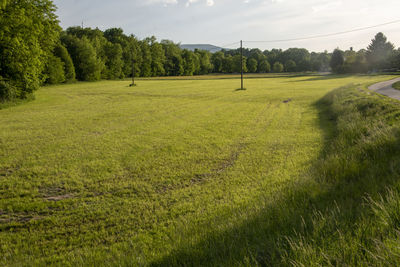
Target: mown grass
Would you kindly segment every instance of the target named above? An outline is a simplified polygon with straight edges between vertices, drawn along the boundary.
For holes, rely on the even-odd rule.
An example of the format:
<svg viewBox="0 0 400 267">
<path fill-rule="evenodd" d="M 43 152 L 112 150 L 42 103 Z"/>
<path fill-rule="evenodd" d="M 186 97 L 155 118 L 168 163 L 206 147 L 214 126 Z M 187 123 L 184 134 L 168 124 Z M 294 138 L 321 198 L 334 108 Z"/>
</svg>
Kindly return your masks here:
<svg viewBox="0 0 400 267">
<path fill-rule="evenodd" d="M 400 82 L 397 82 L 393 84 L 392 87 L 395 89 L 400 90 Z"/>
<path fill-rule="evenodd" d="M 129 82 L 83 83 L 42 88 L 37 94 L 35 101 L 0 111 L 0 264 L 5 265 L 151 265 L 156 266 L 189 265 L 228 266 L 237 265 L 333 265 L 394 264 L 398 262 L 399 192 L 398 103 L 365 91 L 365 85 L 391 78 L 387 76 L 289 76 L 246 80 L 246 91 L 236 91 L 238 81 L 234 79 L 184 80 L 140 80 L 137 87 L 129 88 Z M 349 84 L 353 85 L 333 90 Z"/>
</svg>

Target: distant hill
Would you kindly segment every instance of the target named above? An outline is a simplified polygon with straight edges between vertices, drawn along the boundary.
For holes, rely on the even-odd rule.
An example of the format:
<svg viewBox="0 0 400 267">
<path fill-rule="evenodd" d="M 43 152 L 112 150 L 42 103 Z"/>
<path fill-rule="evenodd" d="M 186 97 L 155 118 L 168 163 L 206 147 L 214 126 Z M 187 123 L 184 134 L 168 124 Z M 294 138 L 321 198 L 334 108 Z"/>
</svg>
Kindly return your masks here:
<svg viewBox="0 0 400 267">
<path fill-rule="evenodd" d="M 196 49 L 202 50 L 206 50 L 215 53 L 213 52 L 217 52 L 223 49 L 225 49 L 224 48 L 213 45 L 207 44 L 182 44 L 179 46 L 183 49 L 187 49 L 193 51 Z"/>
</svg>

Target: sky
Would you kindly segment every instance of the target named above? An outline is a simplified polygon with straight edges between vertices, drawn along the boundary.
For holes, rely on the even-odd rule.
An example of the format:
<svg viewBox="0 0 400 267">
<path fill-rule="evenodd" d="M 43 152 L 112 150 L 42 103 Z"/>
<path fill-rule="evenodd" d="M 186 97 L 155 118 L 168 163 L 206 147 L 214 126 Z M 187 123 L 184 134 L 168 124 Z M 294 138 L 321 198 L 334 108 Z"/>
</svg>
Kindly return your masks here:
<svg viewBox="0 0 400 267">
<path fill-rule="evenodd" d="M 336 36 L 307 40 L 284 42 L 247 42 L 251 41 L 266 41 L 299 38 L 340 32 L 377 25 L 396 20 L 400 20 L 400 0 L 394 0 L 281 0 L 127 0 L 55 0 L 60 23 L 64 29 L 71 26 L 79 26 L 83 23 L 84 27 L 97 27 L 102 30 L 114 27 L 122 28 L 127 35 L 134 34 L 138 39 L 154 36 L 159 40 L 168 39 L 177 43 L 188 44 L 211 44 L 228 48 L 238 48 L 240 39 L 244 41 L 244 47 L 265 49 L 299 47 L 318 52 L 326 50 L 331 51 L 338 47 L 344 50 L 352 47 L 356 50 L 367 47 L 376 33 L 381 30 L 396 47 L 400 47 L 400 22 L 371 29 Z"/>
</svg>

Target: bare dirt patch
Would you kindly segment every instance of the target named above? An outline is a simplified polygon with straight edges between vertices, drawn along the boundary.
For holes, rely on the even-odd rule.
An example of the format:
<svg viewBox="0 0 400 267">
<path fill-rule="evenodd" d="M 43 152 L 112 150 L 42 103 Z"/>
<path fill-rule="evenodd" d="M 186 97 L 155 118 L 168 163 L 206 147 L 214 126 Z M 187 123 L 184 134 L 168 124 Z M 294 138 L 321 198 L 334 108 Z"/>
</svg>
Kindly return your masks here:
<svg viewBox="0 0 400 267">
<path fill-rule="evenodd" d="M 51 201 L 60 201 L 65 199 L 69 199 L 75 197 L 71 194 L 64 194 L 66 195 L 50 196 L 45 198 L 46 200 Z"/>
</svg>

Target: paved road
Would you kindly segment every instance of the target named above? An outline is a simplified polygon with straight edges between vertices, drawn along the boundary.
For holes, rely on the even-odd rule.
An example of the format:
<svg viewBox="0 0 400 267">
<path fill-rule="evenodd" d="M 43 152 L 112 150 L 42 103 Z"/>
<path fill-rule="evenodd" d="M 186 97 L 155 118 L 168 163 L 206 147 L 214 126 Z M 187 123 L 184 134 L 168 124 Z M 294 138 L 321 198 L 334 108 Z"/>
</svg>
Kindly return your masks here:
<svg viewBox="0 0 400 267">
<path fill-rule="evenodd" d="M 374 91 L 381 94 L 395 99 L 400 100 L 400 90 L 397 90 L 392 87 L 393 84 L 400 81 L 400 77 L 391 80 L 378 83 L 373 85 L 369 87 L 369 90 Z"/>
</svg>

